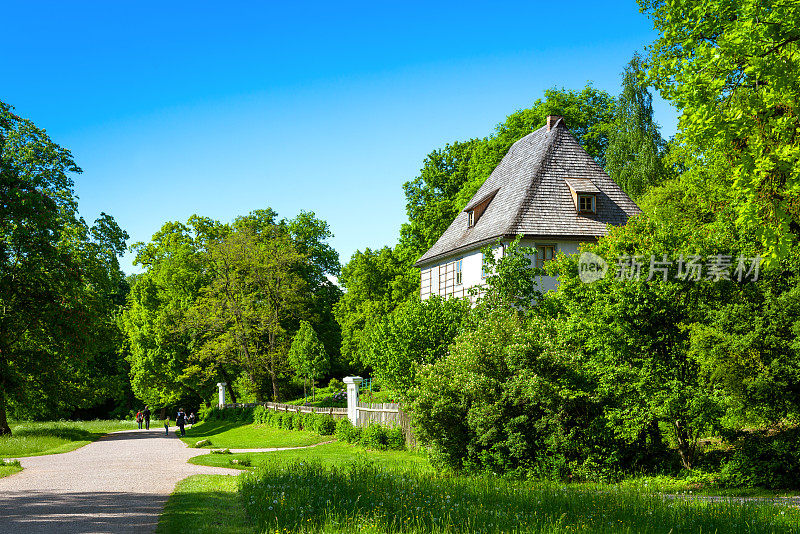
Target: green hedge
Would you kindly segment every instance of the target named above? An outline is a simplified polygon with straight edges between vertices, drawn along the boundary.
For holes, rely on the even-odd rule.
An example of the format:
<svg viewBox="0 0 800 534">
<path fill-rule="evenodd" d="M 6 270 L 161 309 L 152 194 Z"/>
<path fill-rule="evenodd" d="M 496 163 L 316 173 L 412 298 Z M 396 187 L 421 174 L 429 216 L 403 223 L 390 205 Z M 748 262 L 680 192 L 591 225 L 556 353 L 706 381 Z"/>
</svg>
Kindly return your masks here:
<svg viewBox="0 0 800 534">
<path fill-rule="evenodd" d="M 261 424 L 275 428 L 290 430 L 306 430 L 313 431 L 323 436 L 333 435 L 335 431 L 335 421 L 330 415 L 311 413 L 287 412 L 280 412 L 269 409 L 262 406 L 258 406 L 253 409 L 253 422 L 257 424 Z"/>
<path fill-rule="evenodd" d="M 354 444 L 359 444 L 367 448 L 375 450 L 401 450 L 405 449 L 405 438 L 401 428 L 397 427 L 389 428 L 374 423 L 364 428 L 353 426 L 350 420 L 345 417 L 336 422 L 335 434 L 338 440 Z"/>
</svg>

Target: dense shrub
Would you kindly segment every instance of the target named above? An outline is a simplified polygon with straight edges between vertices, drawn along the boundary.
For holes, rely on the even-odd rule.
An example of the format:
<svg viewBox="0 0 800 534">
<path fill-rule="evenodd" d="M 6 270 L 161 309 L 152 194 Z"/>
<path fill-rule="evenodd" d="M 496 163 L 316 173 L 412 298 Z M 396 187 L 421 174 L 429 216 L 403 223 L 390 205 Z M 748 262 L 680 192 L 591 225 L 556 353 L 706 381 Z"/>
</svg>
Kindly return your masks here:
<svg viewBox="0 0 800 534">
<path fill-rule="evenodd" d="M 447 351 L 447 347 L 459 330 L 461 324 L 471 308 L 467 299 L 445 299 L 434 295 L 424 301 L 413 299 L 399 305 L 392 313 L 365 329 L 366 348 L 363 357 L 365 363 L 372 367 L 375 376 L 380 383 L 393 390 L 404 392 L 416 384 L 416 368 L 420 365 L 432 363 L 443 357 Z"/>
<path fill-rule="evenodd" d="M 375 450 L 386 450 L 388 444 L 387 433 L 387 429 L 376 423 L 371 423 L 370 425 L 364 428 L 361 437 L 360 444 L 367 448 Z"/>
<path fill-rule="evenodd" d="M 290 430 L 301 430 L 314 431 L 323 436 L 332 435 L 335 430 L 335 420 L 329 415 L 317 413 L 283 412 L 278 412 L 259 405 L 253 412 L 253 420 L 256 424 L 260 424 L 274 428 Z"/>
<path fill-rule="evenodd" d="M 316 419 L 316 427 L 314 430 L 319 434 L 325 436 L 329 436 L 335 433 L 336 426 L 335 421 L 332 417 L 328 416 L 321 416 Z"/>
<path fill-rule="evenodd" d="M 206 407 L 202 407 L 199 411 L 199 420 L 203 421 L 226 420 L 224 421 L 250 423 L 254 422 L 254 412 L 257 407 L 227 408 L 220 408 L 215 406 L 210 408 Z"/>
<path fill-rule="evenodd" d="M 437 363 L 420 369 L 420 385 L 412 391 L 412 416 L 418 439 L 431 447 L 431 458 L 435 464 L 459 470 L 484 471 L 570 480 L 580 479 L 605 480 L 617 478 L 622 468 L 639 469 L 635 455 L 636 446 L 616 438 L 605 420 L 603 399 L 579 373 L 578 355 L 554 346 L 549 324 L 537 319 L 525 320 L 513 309 L 500 308 L 477 311 L 471 325 L 457 337 L 448 354 Z"/>
<path fill-rule="evenodd" d="M 728 437 L 734 441 L 734 451 L 731 457 L 722 467 L 720 483 L 733 487 L 763 487 L 773 489 L 800 489 L 800 427 L 778 433 L 760 432 L 741 432 Z"/>
<path fill-rule="evenodd" d="M 389 428 L 373 423 L 366 427 L 355 427 L 348 418 L 343 418 L 336 422 L 335 433 L 337 440 L 353 444 L 358 444 L 366 448 L 377 450 L 401 450 L 405 449 L 405 437 L 401 428 L 397 427 Z"/>
</svg>

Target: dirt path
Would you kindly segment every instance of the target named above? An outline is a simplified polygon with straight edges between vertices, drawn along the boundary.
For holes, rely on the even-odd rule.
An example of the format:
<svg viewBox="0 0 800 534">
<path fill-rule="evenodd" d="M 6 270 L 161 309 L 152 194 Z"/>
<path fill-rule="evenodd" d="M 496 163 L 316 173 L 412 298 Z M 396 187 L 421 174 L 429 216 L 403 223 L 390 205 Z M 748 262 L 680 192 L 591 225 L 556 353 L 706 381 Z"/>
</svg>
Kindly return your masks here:
<svg viewBox="0 0 800 534">
<path fill-rule="evenodd" d="M 186 462 L 193 456 L 208 454 L 208 450 L 187 448 L 172 432 L 168 438 L 163 430 L 115 432 L 72 452 L 54 455 L 20 458 L 24 471 L 0 480 L 0 533 L 26 534 L 31 533 L 145 533 L 154 531 L 165 503 L 178 481 L 195 474 L 240 474 L 237 470 L 193 465 Z"/>
</svg>

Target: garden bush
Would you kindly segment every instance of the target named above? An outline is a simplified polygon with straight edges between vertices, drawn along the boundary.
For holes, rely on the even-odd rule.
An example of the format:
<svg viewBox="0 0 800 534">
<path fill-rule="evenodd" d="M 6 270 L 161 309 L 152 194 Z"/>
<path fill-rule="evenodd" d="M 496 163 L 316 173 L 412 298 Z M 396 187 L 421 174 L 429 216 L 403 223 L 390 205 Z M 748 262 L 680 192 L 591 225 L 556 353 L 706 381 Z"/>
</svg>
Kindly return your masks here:
<svg viewBox="0 0 800 534">
<path fill-rule="evenodd" d="M 393 428 L 388 428 L 375 423 L 370 424 L 368 427 L 355 427 L 348 418 L 343 418 L 336 422 L 335 433 L 337 440 L 353 444 L 359 444 L 366 448 L 377 450 L 403 450 L 405 447 L 405 438 L 401 428 L 397 427 Z"/>
<path fill-rule="evenodd" d="M 209 407 L 203 407 L 198 412 L 200 421 L 212 421 L 221 420 L 235 422 L 254 423 L 254 413 L 257 407 L 229 408 Z"/>
<path fill-rule="evenodd" d="M 366 448 L 377 450 L 386 450 L 388 444 L 387 433 L 387 429 L 377 424 L 373 423 L 364 428 L 361 437 L 360 444 Z"/>
<path fill-rule="evenodd" d="M 795 428 L 772 434 L 766 431 L 746 432 L 739 432 L 727 437 L 734 443 L 734 451 L 731 457 L 722 467 L 720 481 L 722 485 L 733 487 L 762 487 L 772 489 L 800 489 L 800 428 Z"/>
<path fill-rule="evenodd" d="M 253 412 L 253 422 L 274 428 L 289 430 L 301 430 L 312 431 L 324 436 L 333 435 L 335 431 L 335 421 L 330 415 L 318 413 L 282 412 L 271 410 L 262 406 L 257 406 Z"/>
<path fill-rule="evenodd" d="M 336 426 L 335 421 L 332 417 L 328 416 L 318 416 L 315 431 L 319 434 L 323 436 L 329 436 L 335 433 Z"/>
</svg>

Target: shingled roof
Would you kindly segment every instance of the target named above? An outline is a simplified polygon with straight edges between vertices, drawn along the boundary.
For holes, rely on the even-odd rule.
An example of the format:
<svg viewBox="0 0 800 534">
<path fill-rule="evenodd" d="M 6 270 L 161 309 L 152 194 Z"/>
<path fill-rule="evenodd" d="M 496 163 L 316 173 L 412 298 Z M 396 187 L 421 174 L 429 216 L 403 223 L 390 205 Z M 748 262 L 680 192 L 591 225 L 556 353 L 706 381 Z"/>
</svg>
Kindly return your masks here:
<svg viewBox="0 0 800 534">
<path fill-rule="evenodd" d="M 608 224 L 623 226 L 631 216 L 640 213 L 640 209 L 626 194 L 583 149 L 560 118 L 551 129 L 544 126 L 517 141 L 469 202 L 439 239 L 414 265 L 418 267 L 449 255 L 488 244 L 499 238 L 510 238 L 517 235 L 537 239 L 594 240 L 606 234 Z M 596 192 L 596 213 L 577 213 L 570 186 L 579 192 Z M 475 206 L 491 196 L 490 202 L 474 226 L 468 227 L 468 213 L 470 206 Z"/>
</svg>

